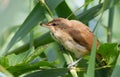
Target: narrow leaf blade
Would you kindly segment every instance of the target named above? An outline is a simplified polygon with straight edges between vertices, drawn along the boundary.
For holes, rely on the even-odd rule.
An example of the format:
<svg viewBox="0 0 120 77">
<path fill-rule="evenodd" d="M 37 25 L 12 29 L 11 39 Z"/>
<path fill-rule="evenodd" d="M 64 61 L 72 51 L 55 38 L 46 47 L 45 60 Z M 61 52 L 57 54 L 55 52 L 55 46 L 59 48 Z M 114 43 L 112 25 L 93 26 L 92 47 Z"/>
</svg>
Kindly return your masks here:
<svg viewBox="0 0 120 77">
<path fill-rule="evenodd" d="M 45 9 L 42 3 L 38 3 L 33 10 L 26 19 L 24 23 L 23 23 L 19 29 L 15 34 L 9 43 L 4 53 L 2 54 L 5 55 L 10 48 L 19 40 L 23 38 L 30 30 L 31 32 L 31 29 L 37 25 L 40 20 L 44 19 L 44 15 Z"/>
</svg>

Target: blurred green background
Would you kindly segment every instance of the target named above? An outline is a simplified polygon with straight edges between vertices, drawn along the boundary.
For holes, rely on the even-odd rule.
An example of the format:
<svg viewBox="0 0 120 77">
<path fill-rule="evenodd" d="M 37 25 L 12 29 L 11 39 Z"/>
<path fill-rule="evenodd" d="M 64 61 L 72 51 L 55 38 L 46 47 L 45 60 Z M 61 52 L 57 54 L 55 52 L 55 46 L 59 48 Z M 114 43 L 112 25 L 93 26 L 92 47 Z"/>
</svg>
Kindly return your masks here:
<svg viewBox="0 0 120 77">
<path fill-rule="evenodd" d="M 11 27 L 17 26 L 22 24 L 26 18 L 29 14 L 31 10 L 30 6 L 31 7 L 32 6 L 31 3 L 33 1 L 25 0 L 0 0 L 0 37 L 1 37 L 5 36 L 3 35 L 7 33 L 4 32 L 6 31 Z M 120 22 L 119 24 L 120 16 L 120 5 L 119 3 L 113 8 L 115 8 L 114 13 L 113 22 L 114 20 L 113 25 L 113 29 L 112 27 L 113 32 L 113 36 L 111 37 L 113 37 L 112 41 L 115 42 L 119 42 L 120 40 L 120 35 L 119 37 L 120 33 L 119 28 Z M 80 0 L 74 0 L 76 1 L 70 0 L 72 1 L 67 0 L 66 1 L 70 7 L 73 12 L 76 8 L 77 8 L 81 6 L 83 3 L 84 5 L 84 0 L 78 1 Z M 100 27 L 102 24 L 103 26 L 107 26 L 108 22 L 108 10 L 106 10 L 103 15 L 99 23 Z M 106 42 L 107 36 L 106 38 L 107 33 L 105 29 L 103 28 L 99 28 L 101 29 L 100 32 L 99 36 L 98 37 L 101 42 Z M 92 29 L 93 27 L 93 25 L 94 27 L 98 19 L 98 17 L 94 18 L 96 19 L 92 19 L 89 23 L 89 25 Z M 98 0 L 94 0 L 94 2 L 90 3 L 92 4 L 88 6 L 91 7 L 95 5 L 97 5 L 95 4 L 99 1 Z M 7 36 L 6 37 L 7 39 Z"/>
<path fill-rule="evenodd" d="M 0 36 L 3 32 L 4 34 L 4 31 L 13 26 L 20 25 L 21 25 L 30 12 L 30 1 L 28 0 L 0 0 Z"/>
<path fill-rule="evenodd" d="M 58 44 L 51 37 L 49 33 L 49 30 L 43 27 L 39 26 L 40 22 L 46 23 L 54 18 L 63 17 L 65 18 L 79 20 L 85 24 L 89 26 L 92 31 L 95 29 L 94 33 L 98 38 L 101 43 L 102 46 L 101 46 L 99 51 L 103 51 L 101 53 L 107 62 L 108 64 L 106 67 L 102 66 L 99 68 L 104 68 L 111 67 L 111 69 L 106 69 L 110 71 L 110 73 L 103 72 L 106 70 L 103 70 L 97 71 L 97 75 L 93 77 L 102 77 L 106 74 L 107 76 L 104 77 L 119 77 L 119 73 L 117 72 L 120 72 L 117 66 L 118 65 L 120 64 L 118 54 L 119 56 L 118 49 L 118 45 L 120 42 L 120 0 L 0 0 L 0 77 L 1 77 L 3 73 L 8 77 L 16 77 L 27 73 L 29 74 L 24 77 L 36 77 L 39 75 L 46 77 L 54 77 L 58 76 L 65 77 L 77 77 L 72 74 L 68 73 L 67 67 L 67 63 L 72 61 L 71 60 L 67 58 L 70 61 L 66 61 L 66 55 L 67 54 L 62 53 Z M 77 74 L 75 73 L 79 77 L 84 77 L 84 74 L 86 74 L 88 62 L 88 58 L 86 58 L 82 60 L 82 62 L 78 65 L 80 70 L 81 68 L 79 67 L 83 67 L 83 71 L 77 71 Z M 73 54 L 72 56 L 74 60 L 76 59 Z M 30 72 L 35 70 L 35 73 Z M 91 75 L 87 74 L 88 76 L 89 77 Z M 94 63 L 90 63 L 93 64 L 94 67 Z M 94 72 L 90 72 L 93 73 L 94 75 Z M 111 23 L 111 25 L 108 24 Z M 53 74 L 56 73 L 55 75 Z"/>
</svg>

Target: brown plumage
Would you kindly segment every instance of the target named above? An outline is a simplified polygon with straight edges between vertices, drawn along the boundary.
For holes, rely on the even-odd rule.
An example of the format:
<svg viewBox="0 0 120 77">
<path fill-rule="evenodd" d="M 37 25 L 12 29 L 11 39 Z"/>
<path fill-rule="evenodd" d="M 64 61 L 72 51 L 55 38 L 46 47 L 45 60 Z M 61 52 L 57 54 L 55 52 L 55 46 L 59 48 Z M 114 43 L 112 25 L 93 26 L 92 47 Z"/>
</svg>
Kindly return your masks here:
<svg viewBox="0 0 120 77">
<path fill-rule="evenodd" d="M 75 20 L 69 20 L 62 18 L 57 18 L 55 19 L 50 22 L 46 24 L 46 27 L 50 29 L 52 33 L 54 38 L 58 40 L 57 41 L 61 43 L 66 49 L 74 53 L 75 53 L 76 57 L 78 57 L 78 58 L 87 54 L 88 54 L 92 47 L 92 46 L 94 39 L 94 35 L 87 26 L 79 21 Z M 97 39 L 97 43 L 96 44 L 98 49 L 99 45 L 99 41 Z"/>
</svg>

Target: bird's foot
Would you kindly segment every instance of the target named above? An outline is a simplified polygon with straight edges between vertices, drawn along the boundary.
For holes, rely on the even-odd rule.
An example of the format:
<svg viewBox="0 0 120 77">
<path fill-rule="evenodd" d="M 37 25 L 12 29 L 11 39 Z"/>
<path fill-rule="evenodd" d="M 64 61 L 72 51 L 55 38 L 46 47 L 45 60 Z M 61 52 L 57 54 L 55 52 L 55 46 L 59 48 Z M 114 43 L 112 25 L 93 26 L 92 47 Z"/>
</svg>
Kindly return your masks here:
<svg viewBox="0 0 120 77">
<path fill-rule="evenodd" d="M 78 62 L 83 58 L 79 58 L 79 59 L 69 64 L 67 68 L 70 69 L 72 69 L 76 67 Z"/>
</svg>

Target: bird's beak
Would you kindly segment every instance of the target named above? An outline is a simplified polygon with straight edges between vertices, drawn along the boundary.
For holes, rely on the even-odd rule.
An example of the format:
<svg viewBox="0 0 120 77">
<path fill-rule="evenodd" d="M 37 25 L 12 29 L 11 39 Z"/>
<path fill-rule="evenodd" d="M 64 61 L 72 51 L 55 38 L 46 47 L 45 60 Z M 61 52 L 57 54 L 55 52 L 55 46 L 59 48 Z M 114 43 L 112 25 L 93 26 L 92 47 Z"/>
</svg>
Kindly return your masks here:
<svg viewBox="0 0 120 77">
<path fill-rule="evenodd" d="M 40 26 L 46 27 L 47 26 L 51 26 L 50 23 L 44 24 L 45 23 L 40 23 Z"/>
<path fill-rule="evenodd" d="M 51 27 L 49 23 L 46 24 L 40 23 L 40 26 L 50 29 L 51 29 L 52 25 Z"/>
</svg>

